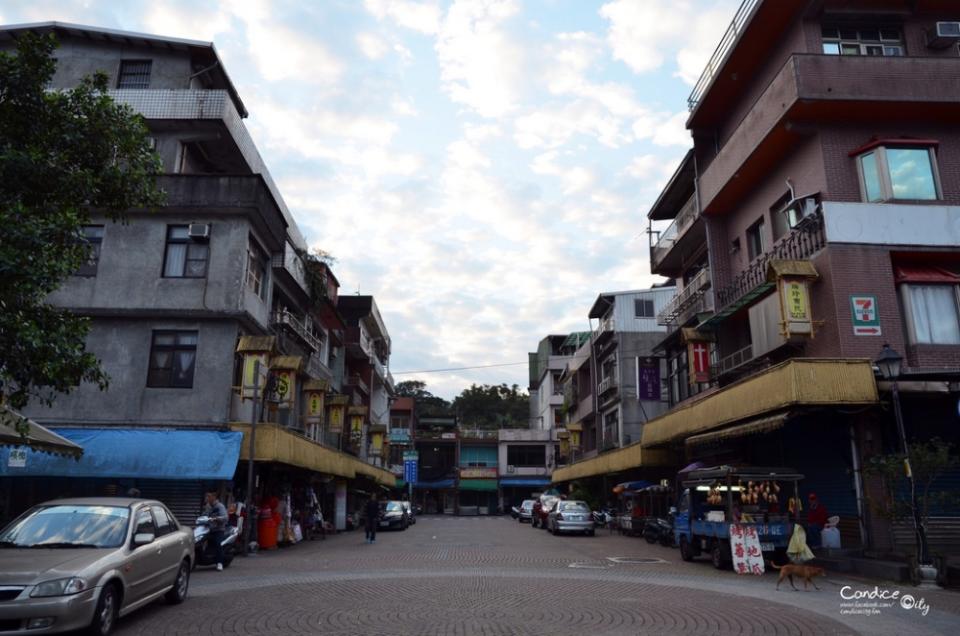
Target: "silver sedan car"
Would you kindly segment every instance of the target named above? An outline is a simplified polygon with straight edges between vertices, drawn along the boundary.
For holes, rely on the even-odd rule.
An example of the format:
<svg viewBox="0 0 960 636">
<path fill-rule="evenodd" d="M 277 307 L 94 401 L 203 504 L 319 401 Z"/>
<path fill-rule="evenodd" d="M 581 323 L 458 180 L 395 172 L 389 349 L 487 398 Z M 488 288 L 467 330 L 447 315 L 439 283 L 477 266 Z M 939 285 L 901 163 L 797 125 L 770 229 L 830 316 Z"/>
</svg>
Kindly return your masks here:
<svg viewBox="0 0 960 636">
<path fill-rule="evenodd" d="M 186 599 L 194 550 L 193 533 L 181 526 L 163 504 L 157 501 L 126 498 L 86 498 L 54 500 L 34 507 L 15 520 L 0 533 L 0 634 L 48 634 L 88 628 L 91 633 L 103 636 L 114 630 L 117 619 L 163 596 L 171 603 L 181 603 Z"/>
<path fill-rule="evenodd" d="M 584 533 L 591 536 L 595 535 L 595 527 L 590 508 L 585 502 L 573 500 L 562 500 L 549 511 L 547 522 L 547 528 L 555 535 L 565 532 L 573 532 Z"/>
<path fill-rule="evenodd" d="M 519 523 L 528 522 L 532 522 L 533 516 L 533 512 L 534 500 L 529 499 L 522 502 L 518 509 L 518 519 Z"/>
</svg>

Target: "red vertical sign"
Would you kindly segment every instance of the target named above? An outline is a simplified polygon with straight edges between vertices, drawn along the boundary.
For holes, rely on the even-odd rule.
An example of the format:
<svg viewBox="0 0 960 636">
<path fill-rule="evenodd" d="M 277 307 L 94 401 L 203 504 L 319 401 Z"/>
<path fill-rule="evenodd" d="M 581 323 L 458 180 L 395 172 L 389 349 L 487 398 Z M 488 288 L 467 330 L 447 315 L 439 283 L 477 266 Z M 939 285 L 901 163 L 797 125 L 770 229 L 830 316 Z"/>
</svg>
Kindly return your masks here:
<svg viewBox="0 0 960 636">
<path fill-rule="evenodd" d="M 697 383 L 702 383 L 709 382 L 710 376 L 710 355 L 708 343 L 701 341 L 695 341 L 688 344 L 688 352 L 690 373 L 692 382 Z"/>
</svg>

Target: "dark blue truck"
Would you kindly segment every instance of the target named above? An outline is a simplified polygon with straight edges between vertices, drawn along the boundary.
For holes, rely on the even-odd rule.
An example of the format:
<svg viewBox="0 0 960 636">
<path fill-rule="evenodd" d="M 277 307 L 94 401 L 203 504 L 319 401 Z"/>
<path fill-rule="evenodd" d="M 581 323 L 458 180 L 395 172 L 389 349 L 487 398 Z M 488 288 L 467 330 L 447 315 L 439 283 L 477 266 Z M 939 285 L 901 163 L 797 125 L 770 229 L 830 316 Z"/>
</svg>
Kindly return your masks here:
<svg viewBox="0 0 960 636">
<path fill-rule="evenodd" d="M 683 560 L 688 561 L 704 553 L 709 554 L 714 566 L 719 569 L 727 568 L 732 562 L 730 538 L 730 525 L 735 523 L 756 528 L 764 558 L 770 560 L 776 553 L 780 562 L 785 561 L 784 556 L 792 531 L 794 521 L 789 509 L 789 498 L 798 498 L 798 483 L 804 476 L 789 468 L 747 467 L 720 466 L 694 470 L 681 476 L 674 532 Z"/>
</svg>

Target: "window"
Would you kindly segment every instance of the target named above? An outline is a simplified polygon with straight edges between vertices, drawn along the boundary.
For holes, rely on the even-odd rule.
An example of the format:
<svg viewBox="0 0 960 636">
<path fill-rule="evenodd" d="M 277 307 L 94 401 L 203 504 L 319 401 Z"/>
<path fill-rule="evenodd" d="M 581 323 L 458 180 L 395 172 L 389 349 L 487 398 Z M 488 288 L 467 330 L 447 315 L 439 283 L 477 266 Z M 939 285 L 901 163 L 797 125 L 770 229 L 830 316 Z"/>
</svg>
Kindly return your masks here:
<svg viewBox="0 0 960 636">
<path fill-rule="evenodd" d="M 205 278 L 207 271 L 207 265 L 209 248 L 207 244 L 191 240 L 189 236 L 189 225 L 176 225 L 167 227 L 167 234 L 163 276 L 170 278 Z"/>
<path fill-rule="evenodd" d="M 97 274 L 99 260 L 104 232 L 104 226 L 100 225 L 89 225 L 83 227 L 81 231 L 83 240 L 89 247 L 88 257 L 87 261 L 79 267 L 74 275 L 86 277 L 95 277 Z"/>
<path fill-rule="evenodd" d="M 120 66 L 117 85 L 117 89 L 145 89 L 149 88 L 152 63 L 152 60 L 122 60 Z"/>
<path fill-rule="evenodd" d="M 198 331 L 154 331 L 153 335 L 147 386 L 165 388 L 192 388 L 195 367 L 198 336 Z"/>
<path fill-rule="evenodd" d="M 146 506 L 138 510 L 136 514 L 134 535 L 145 533 L 151 534 L 156 536 L 156 530 L 151 512 Z"/>
<path fill-rule="evenodd" d="M 158 537 L 172 532 L 176 529 L 172 521 L 164 509 L 158 506 L 151 506 L 156 523 L 157 532 L 156 533 Z"/>
<path fill-rule="evenodd" d="M 248 241 L 247 259 L 246 285 L 259 299 L 264 299 L 266 288 L 266 271 L 265 258 L 262 251 L 252 241 Z"/>
<path fill-rule="evenodd" d="M 960 286 L 944 284 L 914 285 L 903 285 L 904 303 L 908 310 L 911 341 L 917 344 L 929 344 L 960 345 Z"/>
<path fill-rule="evenodd" d="M 635 316 L 638 318 L 655 318 L 654 309 L 654 301 L 645 299 L 635 299 Z"/>
<path fill-rule="evenodd" d="M 864 201 L 873 202 L 896 200 L 936 200 L 940 199 L 935 151 L 933 147 L 895 147 L 879 145 L 857 156 L 861 183 L 861 193 Z"/>
<path fill-rule="evenodd" d="M 826 26 L 822 28 L 823 53 L 830 55 L 881 56 L 904 56 L 903 38 L 899 28 L 861 28 Z"/>
<path fill-rule="evenodd" d="M 746 230 L 746 238 L 749 260 L 752 261 L 765 252 L 764 241 L 764 219 L 761 218 Z"/>
<path fill-rule="evenodd" d="M 507 446 L 507 461 L 508 465 L 522 467 L 546 467 L 546 453 L 545 446 L 539 445 L 517 446 Z"/>
</svg>

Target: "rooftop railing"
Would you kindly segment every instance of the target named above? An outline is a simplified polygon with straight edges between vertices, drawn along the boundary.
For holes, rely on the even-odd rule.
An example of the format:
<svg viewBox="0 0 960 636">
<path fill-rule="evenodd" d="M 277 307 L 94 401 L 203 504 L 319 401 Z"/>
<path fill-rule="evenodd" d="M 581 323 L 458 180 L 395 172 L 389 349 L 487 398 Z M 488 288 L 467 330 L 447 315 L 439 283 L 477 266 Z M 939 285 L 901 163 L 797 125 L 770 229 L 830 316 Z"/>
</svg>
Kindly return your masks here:
<svg viewBox="0 0 960 636">
<path fill-rule="evenodd" d="M 704 96 L 712 81 L 723 64 L 737 39 L 747 23 L 750 16 L 761 0 L 744 0 L 721 39 L 719 44 L 709 60 L 705 69 L 693 89 L 688 99 L 688 107 L 690 111 L 694 110 Z"/>
</svg>

